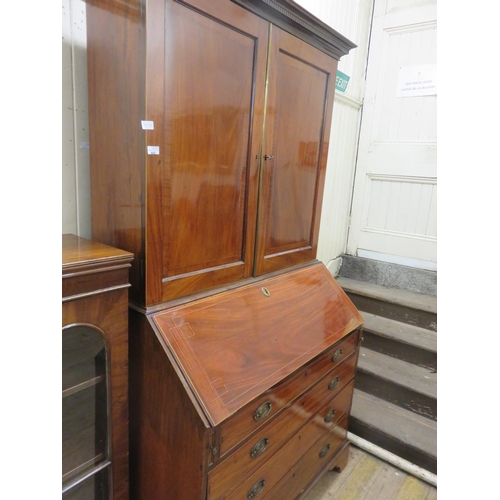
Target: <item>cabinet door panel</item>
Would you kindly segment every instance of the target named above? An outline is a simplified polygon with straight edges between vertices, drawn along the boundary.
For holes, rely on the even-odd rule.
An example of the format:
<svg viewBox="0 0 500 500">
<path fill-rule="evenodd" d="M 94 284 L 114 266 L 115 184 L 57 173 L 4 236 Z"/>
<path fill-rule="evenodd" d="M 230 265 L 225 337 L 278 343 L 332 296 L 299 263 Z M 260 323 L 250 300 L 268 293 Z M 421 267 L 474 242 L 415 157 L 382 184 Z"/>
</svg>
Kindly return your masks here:
<svg viewBox="0 0 500 500">
<path fill-rule="evenodd" d="M 169 244 L 164 246 L 164 275 L 170 277 L 219 265 L 242 261 L 244 257 L 243 232 L 252 92 L 254 40 L 214 21 L 179 15 L 174 21 L 176 35 L 173 40 L 172 57 L 166 68 L 167 116 L 166 154 L 169 162 L 165 169 L 170 189 L 165 199 L 165 229 Z"/>
<path fill-rule="evenodd" d="M 236 6 L 224 12 L 201 0 L 189 1 L 200 11 L 167 1 L 164 54 L 163 134 L 160 140 L 160 167 L 153 175 L 161 176 L 159 197 L 153 210 L 160 209 L 163 216 L 157 221 L 161 226 L 161 269 L 150 269 L 163 283 L 161 301 L 249 277 L 253 267 L 258 165 L 256 156 L 260 146 L 261 126 L 263 112 L 264 78 L 268 24 Z M 238 8 L 241 16 L 235 18 L 233 10 Z"/>
<path fill-rule="evenodd" d="M 268 104 L 266 110 L 266 136 L 262 166 L 262 188 L 258 234 L 257 274 L 273 271 L 315 258 L 317 245 L 320 214 L 333 100 L 334 84 L 337 61 L 309 46 L 294 36 L 273 27 L 269 75 Z"/>
</svg>

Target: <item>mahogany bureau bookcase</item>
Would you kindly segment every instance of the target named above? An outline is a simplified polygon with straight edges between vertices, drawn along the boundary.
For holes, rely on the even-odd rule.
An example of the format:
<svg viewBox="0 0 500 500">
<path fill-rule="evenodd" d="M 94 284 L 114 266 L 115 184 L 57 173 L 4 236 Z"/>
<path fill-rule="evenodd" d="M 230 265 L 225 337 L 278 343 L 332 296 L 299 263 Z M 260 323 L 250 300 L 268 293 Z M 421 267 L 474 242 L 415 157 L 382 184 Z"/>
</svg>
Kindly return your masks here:
<svg viewBox="0 0 500 500">
<path fill-rule="evenodd" d="M 348 449 L 347 430 L 362 323 L 360 315 L 316 255 L 338 59 L 356 45 L 289 0 L 87 0 L 87 27 L 92 223 L 93 239 L 132 252 L 129 329 L 130 355 L 130 470 L 131 498 L 141 500 L 192 500 L 252 498 L 294 499 L 302 495 L 325 470 L 345 465 Z"/>
<path fill-rule="evenodd" d="M 62 236 L 62 482 L 63 500 L 128 500 L 129 496 L 128 398 L 128 289 L 129 285 L 128 274 L 133 254 L 69 234 Z"/>
</svg>

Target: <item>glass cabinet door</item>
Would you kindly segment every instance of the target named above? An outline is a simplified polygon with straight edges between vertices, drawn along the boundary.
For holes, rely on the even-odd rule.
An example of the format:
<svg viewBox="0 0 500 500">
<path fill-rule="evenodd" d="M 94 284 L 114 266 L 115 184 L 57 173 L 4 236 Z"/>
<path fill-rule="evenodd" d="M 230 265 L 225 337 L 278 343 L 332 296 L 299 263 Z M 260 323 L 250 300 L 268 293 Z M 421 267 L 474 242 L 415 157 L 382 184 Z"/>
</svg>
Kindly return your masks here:
<svg viewBox="0 0 500 500">
<path fill-rule="evenodd" d="M 85 325 L 65 327 L 62 332 L 62 486 L 63 498 L 69 500 L 86 499 L 105 500 L 109 499 L 109 468 L 111 463 L 109 457 L 109 435 L 107 367 L 106 346 L 101 332 L 95 328 Z"/>
</svg>

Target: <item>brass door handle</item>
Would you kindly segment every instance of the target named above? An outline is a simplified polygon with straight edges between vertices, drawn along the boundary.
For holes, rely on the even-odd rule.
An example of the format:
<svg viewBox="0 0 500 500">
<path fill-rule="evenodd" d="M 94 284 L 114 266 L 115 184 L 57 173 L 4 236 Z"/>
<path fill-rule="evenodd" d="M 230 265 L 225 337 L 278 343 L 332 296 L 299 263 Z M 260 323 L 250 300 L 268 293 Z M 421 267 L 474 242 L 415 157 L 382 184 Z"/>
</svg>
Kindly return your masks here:
<svg viewBox="0 0 500 500">
<path fill-rule="evenodd" d="M 337 386 L 340 381 L 340 377 L 336 376 L 338 377 L 336 377 L 330 381 L 329 386 L 328 384 L 328 389 L 331 390 L 332 390 Z"/>
<path fill-rule="evenodd" d="M 249 499 L 249 500 L 254 498 L 261 492 L 265 485 L 265 481 L 266 480 L 262 479 L 255 483 L 249 491 L 247 495 L 247 499 Z"/>
<path fill-rule="evenodd" d="M 324 458 L 326 456 L 330 449 L 330 445 L 328 444 L 326 444 L 320 452 L 319 455 L 320 458 Z"/>
<path fill-rule="evenodd" d="M 262 438 L 254 445 L 252 449 L 250 454 L 252 458 L 255 458 L 262 454 L 266 449 L 268 444 L 269 440 L 268 438 Z"/>
<path fill-rule="evenodd" d="M 265 161 L 269 160 L 274 159 L 274 155 L 265 155 L 264 158 Z"/>
<path fill-rule="evenodd" d="M 272 403 L 270 401 L 266 401 L 268 402 L 263 403 L 254 413 L 253 417 L 255 421 L 258 421 L 263 419 L 268 416 L 270 412 L 272 407 Z"/>
<path fill-rule="evenodd" d="M 324 419 L 325 423 L 330 423 L 332 422 L 334 417 L 336 413 L 336 411 L 335 409 L 331 409 L 325 417 Z"/>
<path fill-rule="evenodd" d="M 332 361 L 335 362 L 336 362 L 342 357 L 343 353 L 343 349 L 341 348 L 335 351 L 332 357 Z"/>
</svg>

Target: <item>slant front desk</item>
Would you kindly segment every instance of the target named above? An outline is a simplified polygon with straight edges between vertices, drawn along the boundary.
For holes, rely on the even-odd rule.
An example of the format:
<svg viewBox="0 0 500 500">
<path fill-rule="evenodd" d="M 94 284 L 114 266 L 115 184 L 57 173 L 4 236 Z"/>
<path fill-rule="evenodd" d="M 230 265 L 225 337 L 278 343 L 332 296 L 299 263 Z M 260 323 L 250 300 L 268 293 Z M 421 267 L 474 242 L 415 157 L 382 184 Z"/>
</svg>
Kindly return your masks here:
<svg viewBox="0 0 500 500">
<path fill-rule="evenodd" d="M 140 333 L 131 347 L 138 363 L 133 369 L 135 386 L 133 392 L 139 395 L 135 405 L 136 434 L 131 437 L 137 454 L 135 465 L 135 498 L 188 500 L 249 499 L 257 497 L 269 499 L 294 499 L 310 487 L 322 471 L 344 466 L 348 455 L 347 422 L 351 404 L 361 331 L 362 318 L 323 264 L 318 263 L 301 269 L 146 316 L 138 313 L 132 315 L 131 328 Z"/>
</svg>

